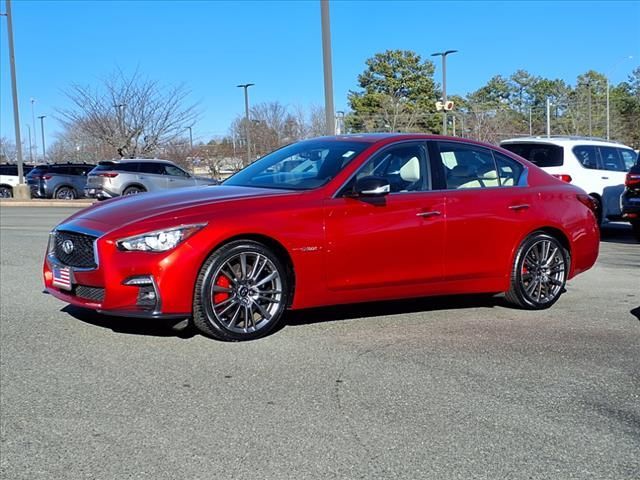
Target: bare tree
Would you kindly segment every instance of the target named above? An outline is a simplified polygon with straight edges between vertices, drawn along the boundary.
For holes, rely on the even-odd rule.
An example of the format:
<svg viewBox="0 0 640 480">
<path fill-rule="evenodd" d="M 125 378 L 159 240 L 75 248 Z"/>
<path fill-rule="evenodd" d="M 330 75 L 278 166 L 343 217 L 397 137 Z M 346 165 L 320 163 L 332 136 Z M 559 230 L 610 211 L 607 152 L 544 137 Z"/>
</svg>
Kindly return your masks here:
<svg viewBox="0 0 640 480">
<path fill-rule="evenodd" d="M 11 163 L 16 162 L 17 159 L 16 146 L 14 142 L 3 136 L 4 137 L 0 137 L 0 162 L 5 163 Z"/>
<path fill-rule="evenodd" d="M 143 78 L 137 72 L 128 77 L 119 71 L 112 75 L 95 88 L 89 86 L 73 85 L 66 93 L 73 104 L 73 108 L 59 111 L 66 127 L 77 129 L 96 141 L 109 145 L 117 155 L 124 157 L 149 156 L 158 152 L 159 148 L 174 142 L 183 135 L 185 130 L 194 124 L 198 116 L 196 105 L 187 103 L 187 98 L 190 92 L 182 85 L 165 87 L 155 81 Z"/>
</svg>

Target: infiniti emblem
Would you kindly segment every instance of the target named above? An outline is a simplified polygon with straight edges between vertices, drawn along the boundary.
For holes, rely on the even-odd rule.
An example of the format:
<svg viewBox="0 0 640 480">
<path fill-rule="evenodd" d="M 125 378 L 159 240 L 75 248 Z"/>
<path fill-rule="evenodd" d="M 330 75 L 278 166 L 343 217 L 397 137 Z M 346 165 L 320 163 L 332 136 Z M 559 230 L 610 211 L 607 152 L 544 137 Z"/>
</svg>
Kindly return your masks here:
<svg viewBox="0 0 640 480">
<path fill-rule="evenodd" d="M 70 240 L 65 240 L 62 244 L 62 249 L 64 252 L 64 253 L 68 255 L 72 253 L 74 249 L 74 245 L 72 241 Z"/>
</svg>

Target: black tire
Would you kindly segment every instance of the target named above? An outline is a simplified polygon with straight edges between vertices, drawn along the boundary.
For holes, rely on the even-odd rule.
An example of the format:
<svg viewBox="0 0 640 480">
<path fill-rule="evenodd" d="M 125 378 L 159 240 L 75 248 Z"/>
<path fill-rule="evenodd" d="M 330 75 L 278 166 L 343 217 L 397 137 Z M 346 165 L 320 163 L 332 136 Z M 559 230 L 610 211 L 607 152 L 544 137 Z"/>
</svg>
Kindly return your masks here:
<svg viewBox="0 0 640 480">
<path fill-rule="evenodd" d="M 124 190 L 122 195 L 124 196 L 131 195 L 135 195 L 137 194 L 147 192 L 144 188 L 136 186 L 131 186 L 129 187 L 128 187 Z"/>
<path fill-rule="evenodd" d="M 0 198 L 12 198 L 13 196 L 13 192 L 11 187 L 5 186 L 0 186 Z"/>
<path fill-rule="evenodd" d="M 603 222 L 603 211 L 602 202 L 600 198 L 598 196 L 594 195 L 590 195 L 594 202 L 596 207 L 594 213 L 596 217 L 597 223 L 598 226 L 601 227 Z"/>
<path fill-rule="evenodd" d="M 238 240 L 225 245 L 213 252 L 208 258 L 200 270 L 195 287 L 193 309 L 193 323 L 198 330 L 205 335 L 222 341 L 242 341 L 256 339 L 267 335 L 279 325 L 289 301 L 290 278 L 284 264 L 274 253 L 261 243 L 249 240 Z M 265 278 L 274 277 L 265 283 Z M 221 285 L 220 281 L 225 279 L 226 283 Z M 241 260 L 244 256 L 244 268 Z"/>
<path fill-rule="evenodd" d="M 505 294 L 507 301 L 520 308 L 534 310 L 546 309 L 552 306 L 560 297 L 565 290 L 565 286 L 570 266 L 570 254 L 556 238 L 546 233 L 538 231 L 532 234 L 524 240 L 518 249 L 511 273 L 510 288 Z M 547 257 L 543 252 L 547 251 Z M 541 296 L 544 290 L 544 297 Z"/>
<path fill-rule="evenodd" d="M 630 222 L 632 227 L 632 232 L 635 238 L 639 243 L 640 241 L 640 220 L 634 220 Z"/>
<path fill-rule="evenodd" d="M 66 186 L 62 186 L 57 189 L 54 194 L 54 198 L 56 199 L 63 200 L 72 200 L 76 198 L 77 198 L 76 192 L 73 188 Z"/>
</svg>

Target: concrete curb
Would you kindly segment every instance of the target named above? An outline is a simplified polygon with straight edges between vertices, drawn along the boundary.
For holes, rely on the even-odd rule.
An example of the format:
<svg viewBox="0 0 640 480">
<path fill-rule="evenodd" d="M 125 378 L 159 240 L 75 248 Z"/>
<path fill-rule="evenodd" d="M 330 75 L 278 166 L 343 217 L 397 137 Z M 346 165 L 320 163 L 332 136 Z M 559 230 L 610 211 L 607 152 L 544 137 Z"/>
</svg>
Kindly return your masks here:
<svg viewBox="0 0 640 480">
<path fill-rule="evenodd" d="M 56 207 L 79 208 L 84 208 L 93 205 L 97 200 L 88 199 L 78 200 L 47 200 L 33 199 L 29 200 L 7 199 L 0 199 L 0 207 Z"/>
</svg>

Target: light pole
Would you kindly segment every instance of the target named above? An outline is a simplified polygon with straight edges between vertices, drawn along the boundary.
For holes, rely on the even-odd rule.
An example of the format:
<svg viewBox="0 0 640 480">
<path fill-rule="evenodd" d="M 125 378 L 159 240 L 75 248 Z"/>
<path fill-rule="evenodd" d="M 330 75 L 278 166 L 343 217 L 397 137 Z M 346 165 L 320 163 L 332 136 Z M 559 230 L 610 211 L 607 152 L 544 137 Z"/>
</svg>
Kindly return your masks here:
<svg viewBox="0 0 640 480">
<path fill-rule="evenodd" d="M 7 18 L 7 28 L 11 79 L 13 103 L 13 110 L 15 134 L 16 151 L 18 164 L 18 184 L 14 190 L 16 198 L 30 198 L 29 188 L 24 183 L 22 150 L 18 104 L 18 97 L 15 58 L 13 38 L 13 29 L 11 5 L 11 0 L 6 0 L 6 13 L 4 14 Z"/>
<path fill-rule="evenodd" d="M 323 59 L 324 81 L 325 105 L 326 135 L 335 135 L 335 129 L 334 104 L 333 98 L 332 65 L 330 23 L 329 0 L 320 0 L 321 8 L 321 23 L 322 37 Z"/>
<path fill-rule="evenodd" d="M 190 145 L 190 149 L 193 150 L 193 144 L 192 127 L 190 126 L 186 128 L 189 130 Z"/>
<path fill-rule="evenodd" d="M 442 65 L 443 87 L 443 125 L 442 129 L 443 131 L 443 135 L 447 135 L 447 116 L 446 105 L 447 101 L 446 86 L 446 59 L 447 55 L 458 52 L 457 50 L 446 50 L 448 51 L 434 53 L 430 56 L 442 56 Z"/>
<path fill-rule="evenodd" d="M 40 120 L 41 124 L 42 144 L 42 153 L 43 151 L 42 159 L 43 157 L 43 162 L 46 160 L 45 155 L 46 150 L 45 147 L 45 140 L 44 123 L 44 119 L 47 116 L 43 115 L 38 117 Z"/>
<path fill-rule="evenodd" d="M 31 132 L 31 128 L 29 124 L 27 123 L 28 132 L 29 144 L 29 153 L 30 163 L 33 164 L 33 149 Z"/>
<path fill-rule="evenodd" d="M 246 165 L 249 165 L 251 162 L 250 137 L 249 107 L 248 88 L 256 84 L 250 83 L 242 84 L 236 86 L 244 89 L 245 109 L 245 134 L 246 140 L 247 154 Z"/>
<path fill-rule="evenodd" d="M 32 97 L 30 99 L 32 116 L 32 120 L 33 136 L 35 142 L 35 151 L 36 161 L 38 156 L 38 151 L 37 140 L 36 140 L 37 136 L 37 128 L 35 120 L 35 114 L 34 105 L 36 100 Z"/>
<path fill-rule="evenodd" d="M 115 104 L 114 107 L 116 109 L 118 125 L 121 134 L 124 134 L 124 111 L 126 107 L 126 104 L 122 103 L 118 104 Z"/>
<path fill-rule="evenodd" d="M 623 61 L 634 58 L 631 55 L 620 59 L 612 69 L 607 73 L 606 78 L 606 139 L 609 140 L 610 138 L 610 83 L 609 78 L 619 66 Z"/>
</svg>

